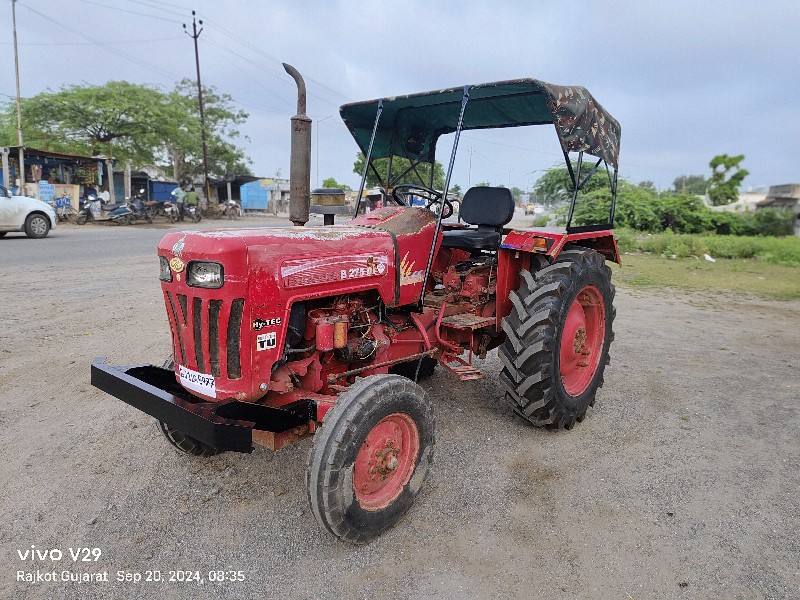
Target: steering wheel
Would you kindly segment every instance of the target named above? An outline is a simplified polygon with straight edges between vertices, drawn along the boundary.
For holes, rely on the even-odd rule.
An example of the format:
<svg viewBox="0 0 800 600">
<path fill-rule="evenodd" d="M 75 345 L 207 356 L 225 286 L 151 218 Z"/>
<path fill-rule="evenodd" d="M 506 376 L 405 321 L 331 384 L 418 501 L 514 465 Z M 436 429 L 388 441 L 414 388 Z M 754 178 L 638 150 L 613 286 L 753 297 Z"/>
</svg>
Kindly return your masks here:
<svg viewBox="0 0 800 600">
<path fill-rule="evenodd" d="M 449 218 L 453 213 L 453 207 L 451 203 L 442 193 L 422 185 L 408 183 L 398 185 L 393 188 L 391 194 L 394 201 L 403 206 L 411 206 L 412 196 L 421 197 L 426 203 L 425 208 L 436 214 L 442 212 L 442 218 Z"/>
</svg>

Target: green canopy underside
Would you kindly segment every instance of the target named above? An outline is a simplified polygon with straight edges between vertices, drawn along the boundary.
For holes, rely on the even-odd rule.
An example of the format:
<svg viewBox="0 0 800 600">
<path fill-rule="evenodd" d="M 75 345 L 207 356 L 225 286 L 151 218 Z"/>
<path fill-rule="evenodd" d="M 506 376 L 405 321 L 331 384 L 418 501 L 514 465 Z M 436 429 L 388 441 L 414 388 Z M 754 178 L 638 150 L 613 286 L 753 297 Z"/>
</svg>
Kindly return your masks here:
<svg viewBox="0 0 800 600">
<path fill-rule="evenodd" d="M 555 126 L 562 148 L 565 152 L 582 151 L 602 159 L 617 169 L 620 132 L 619 123 L 597 103 L 585 88 L 576 86 L 557 86 L 533 79 L 521 79 L 470 86 L 462 129 L 466 130 L 550 124 Z M 372 152 L 372 159 L 398 155 L 417 161 L 430 161 L 434 159 L 437 140 L 442 135 L 455 132 L 463 96 L 463 87 L 383 99 L 383 108 Z M 374 127 L 379 99 L 343 105 L 339 112 L 362 151 L 366 155 Z"/>
</svg>

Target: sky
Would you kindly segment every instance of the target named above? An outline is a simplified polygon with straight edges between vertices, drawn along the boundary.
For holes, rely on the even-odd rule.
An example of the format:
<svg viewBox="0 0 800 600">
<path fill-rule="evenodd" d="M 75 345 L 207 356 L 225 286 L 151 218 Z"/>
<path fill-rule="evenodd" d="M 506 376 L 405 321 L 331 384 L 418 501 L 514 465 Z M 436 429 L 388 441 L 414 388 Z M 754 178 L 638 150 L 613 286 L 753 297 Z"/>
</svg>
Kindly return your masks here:
<svg viewBox="0 0 800 600">
<path fill-rule="evenodd" d="M 658 189 L 669 189 L 680 175 L 710 175 L 709 161 L 716 154 L 745 155 L 742 166 L 751 173 L 743 182 L 743 190 L 800 182 L 800 166 L 789 150 L 800 135 L 800 3 L 796 0 L 676 0 L 656 4 L 639 0 L 550 2 L 530 0 L 329 0 L 17 0 L 16 11 L 22 97 L 72 84 L 100 85 L 118 79 L 170 89 L 183 77 L 195 78 L 194 44 L 181 25 L 192 26 L 192 9 L 203 22 L 199 43 L 202 83 L 229 94 L 250 115 L 238 142 L 252 160 L 255 175 L 289 177 L 290 119 L 296 112 L 296 85 L 280 64 L 289 62 L 304 76 L 308 91 L 307 114 L 313 119 L 311 186 L 318 187 L 327 176 L 357 189 L 359 180 L 352 167 L 358 150 L 337 112 L 343 103 L 494 81 L 529 77 L 560 85 L 583 85 L 621 124 L 620 176 L 634 183 L 651 180 Z M 464 189 L 479 182 L 529 189 L 545 169 L 564 163 L 553 127 L 543 126 L 463 133 L 451 181 Z M 15 98 L 11 0 L 0 2 L 0 98 Z M 437 159 L 447 165 L 453 136 L 441 139 Z"/>
</svg>

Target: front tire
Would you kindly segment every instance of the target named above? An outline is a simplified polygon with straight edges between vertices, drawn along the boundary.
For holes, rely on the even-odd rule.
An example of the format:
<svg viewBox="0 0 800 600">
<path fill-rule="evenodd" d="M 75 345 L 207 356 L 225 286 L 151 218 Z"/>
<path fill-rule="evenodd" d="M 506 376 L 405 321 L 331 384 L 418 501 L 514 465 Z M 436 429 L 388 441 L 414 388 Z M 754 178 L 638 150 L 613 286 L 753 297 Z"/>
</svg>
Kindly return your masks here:
<svg viewBox="0 0 800 600">
<path fill-rule="evenodd" d="M 211 457 L 221 452 L 218 449 L 211 447 L 180 431 L 163 422 L 159 421 L 159 428 L 171 445 L 184 453 L 201 457 Z"/>
<path fill-rule="evenodd" d="M 34 213 L 27 216 L 25 221 L 24 228 L 26 235 L 31 238 L 39 239 L 47 236 L 51 227 L 50 223 L 47 217 L 39 213 Z"/>
<path fill-rule="evenodd" d="M 335 536 L 352 543 L 365 543 L 396 523 L 412 505 L 430 469 L 435 441 L 435 422 L 432 405 L 426 392 L 416 384 L 398 375 L 374 375 L 359 380 L 339 396 L 336 406 L 327 413 L 321 427 L 315 436 L 306 469 L 308 496 L 312 511 L 319 524 Z"/>
<path fill-rule="evenodd" d="M 159 428 L 170 444 L 182 452 L 195 456 L 206 457 L 213 456 L 221 452 L 217 449 L 207 445 L 159 420 Z M 162 366 L 163 369 L 174 371 L 175 366 L 173 357 L 168 357 Z"/>
<path fill-rule="evenodd" d="M 611 272 L 602 255 L 588 248 L 573 247 L 562 252 L 554 263 L 533 274 L 524 270 L 520 272 L 521 287 L 509 295 L 514 308 L 501 324 L 508 337 L 498 352 L 503 364 L 500 380 L 507 392 L 506 398 L 516 413 L 534 425 L 569 429 L 584 418 L 588 407 L 594 405 L 597 390 L 602 386 L 605 366 L 609 361 L 609 347 L 613 339 L 612 323 L 615 316 L 613 301 L 615 291 L 611 281 Z"/>
</svg>

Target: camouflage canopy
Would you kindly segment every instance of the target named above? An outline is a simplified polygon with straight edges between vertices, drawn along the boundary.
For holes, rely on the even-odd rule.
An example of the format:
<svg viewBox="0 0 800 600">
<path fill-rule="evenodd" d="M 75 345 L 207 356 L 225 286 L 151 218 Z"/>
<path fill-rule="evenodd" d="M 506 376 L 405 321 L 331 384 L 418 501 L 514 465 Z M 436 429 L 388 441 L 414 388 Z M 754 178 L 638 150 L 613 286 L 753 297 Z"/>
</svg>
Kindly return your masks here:
<svg viewBox="0 0 800 600">
<path fill-rule="evenodd" d="M 617 168 L 620 138 L 620 125 L 592 96 L 585 88 L 576 86 L 557 86 L 533 79 L 519 79 L 470 86 L 468 103 L 464 115 L 463 130 L 554 124 L 564 152 L 586 152 Z M 441 135 L 455 132 L 464 88 L 451 88 L 383 99 L 383 110 L 377 130 L 372 152 L 372 159 L 398 155 L 417 161 L 430 161 L 434 159 L 437 140 Z M 339 110 L 343 119 L 365 156 L 369 147 L 380 99 L 343 105 Z"/>
</svg>

